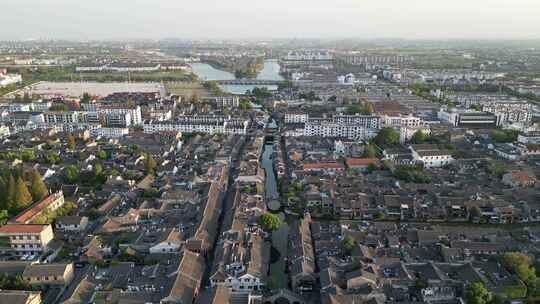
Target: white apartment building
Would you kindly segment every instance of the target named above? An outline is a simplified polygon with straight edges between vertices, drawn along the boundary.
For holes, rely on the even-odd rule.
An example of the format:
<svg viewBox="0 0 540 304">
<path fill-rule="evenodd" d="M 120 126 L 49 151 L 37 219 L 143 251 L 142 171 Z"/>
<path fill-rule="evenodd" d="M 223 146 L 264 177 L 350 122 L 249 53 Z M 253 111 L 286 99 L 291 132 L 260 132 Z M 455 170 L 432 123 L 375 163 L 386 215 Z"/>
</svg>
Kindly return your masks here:
<svg viewBox="0 0 540 304">
<path fill-rule="evenodd" d="M 130 112 L 118 112 L 116 113 L 112 113 L 104 114 L 104 121 L 107 127 L 128 127 L 131 125 L 132 121 Z"/>
<path fill-rule="evenodd" d="M 125 104 L 102 104 L 96 107 L 97 112 L 104 115 L 117 115 L 129 113 L 131 120 L 131 125 L 141 125 L 143 121 L 142 120 L 141 108 L 138 106 L 131 107 Z"/>
<path fill-rule="evenodd" d="M 295 112 L 284 113 L 284 120 L 285 124 L 297 124 L 306 123 L 309 118 L 309 116 L 307 113 Z"/>
<path fill-rule="evenodd" d="M 112 138 L 120 138 L 125 136 L 129 134 L 129 129 L 127 128 L 113 127 L 99 127 L 94 130 L 90 130 L 90 131 L 93 135 L 97 137 Z"/>
<path fill-rule="evenodd" d="M 337 137 L 355 140 L 364 140 L 374 138 L 381 127 L 381 120 L 379 116 L 367 115 L 336 115 L 331 118 L 308 118 L 308 119 L 304 126 L 304 136 L 331 137 Z"/>
<path fill-rule="evenodd" d="M 72 111 L 66 111 L 68 112 L 60 111 L 46 111 L 48 112 L 44 112 L 44 117 L 45 123 L 50 124 L 65 124 L 78 123 L 79 121 L 79 116 L 78 112 Z"/>
<path fill-rule="evenodd" d="M 8 110 L 10 112 L 29 111 L 33 110 L 31 104 L 25 103 L 9 103 Z"/>
<path fill-rule="evenodd" d="M 526 144 L 540 144 L 540 131 L 530 131 L 523 134 L 519 134 L 517 140 L 519 143 Z"/>
<path fill-rule="evenodd" d="M 354 124 L 342 123 L 336 123 L 322 119 L 309 119 L 304 128 L 304 136 L 327 137 L 334 137 L 345 138 L 355 140 L 365 140 L 370 139 L 376 136 L 378 129 L 366 128 L 366 127 Z"/>
<path fill-rule="evenodd" d="M 240 99 L 239 96 L 231 95 L 232 96 L 227 96 L 207 97 L 203 97 L 202 100 L 206 102 L 210 102 L 215 103 L 218 108 L 222 108 L 229 107 L 234 108 L 238 107 L 240 103 Z"/>
<path fill-rule="evenodd" d="M 48 245 L 54 238 L 53 230 L 51 225 L 41 225 L 19 224 L 6 224 L 0 228 L 0 237 L 7 238 L 10 244 L 10 250 L 19 255 L 32 254 L 40 254 L 46 250 Z"/>
<path fill-rule="evenodd" d="M 49 102 L 43 101 L 44 102 L 39 101 L 41 102 L 32 102 L 30 105 L 32 109 L 32 111 L 46 111 L 52 106 L 52 102 L 48 101 Z"/>
</svg>

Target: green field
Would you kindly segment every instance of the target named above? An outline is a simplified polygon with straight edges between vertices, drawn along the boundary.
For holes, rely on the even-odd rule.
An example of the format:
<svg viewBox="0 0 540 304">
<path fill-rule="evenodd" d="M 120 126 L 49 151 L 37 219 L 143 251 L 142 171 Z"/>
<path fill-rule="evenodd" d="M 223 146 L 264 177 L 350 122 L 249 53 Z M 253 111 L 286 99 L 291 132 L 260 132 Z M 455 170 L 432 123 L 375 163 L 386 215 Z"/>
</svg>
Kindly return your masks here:
<svg viewBox="0 0 540 304">
<path fill-rule="evenodd" d="M 198 96 L 207 96 L 212 94 L 205 88 L 204 88 L 202 84 L 197 82 L 167 82 L 166 85 L 167 90 L 169 93 L 182 96 L 186 98 L 190 98 L 195 95 Z"/>
</svg>

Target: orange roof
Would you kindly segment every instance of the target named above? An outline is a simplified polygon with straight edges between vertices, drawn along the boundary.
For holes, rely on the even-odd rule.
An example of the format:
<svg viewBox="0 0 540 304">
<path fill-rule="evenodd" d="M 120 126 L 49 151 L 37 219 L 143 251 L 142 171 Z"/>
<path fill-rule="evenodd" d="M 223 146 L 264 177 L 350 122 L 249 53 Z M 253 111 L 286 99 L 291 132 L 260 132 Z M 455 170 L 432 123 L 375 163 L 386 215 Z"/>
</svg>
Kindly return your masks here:
<svg viewBox="0 0 540 304">
<path fill-rule="evenodd" d="M 511 176 L 514 181 L 521 182 L 526 182 L 535 181 L 535 178 L 528 173 L 524 171 L 513 171 Z"/>
<path fill-rule="evenodd" d="M 24 211 L 17 216 L 14 221 L 20 224 L 24 224 L 31 220 L 32 218 L 41 212 L 49 205 L 61 197 L 64 194 L 61 192 L 57 192 L 46 197 L 40 202 L 32 206 L 28 209 Z"/>
<path fill-rule="evenodd" d="M 303 169 L 306 170 L 313 170 L 332 169 L 343 169 L 343 166 L 339 163 L 306 163 L 308 164 L 303 164 Z"/>
<path fill-rule="evenodd" d="M 379 160 L 375 158 L 346 158 L 346 162 L 347 166 L 351 167 L 358 166 L 367 166 L 371 164 L 377 165 L 379 162 Z"/>
<path fill-rule="evenodd" d="M 50 227 L 50 225 L 40 225 L 20 224 L 7 224 L 1 227 L 0 228 L 0 233 L 11 234 L 35 233 L 39 233 L 46 229 L 48 227 Z"/>
</svg>

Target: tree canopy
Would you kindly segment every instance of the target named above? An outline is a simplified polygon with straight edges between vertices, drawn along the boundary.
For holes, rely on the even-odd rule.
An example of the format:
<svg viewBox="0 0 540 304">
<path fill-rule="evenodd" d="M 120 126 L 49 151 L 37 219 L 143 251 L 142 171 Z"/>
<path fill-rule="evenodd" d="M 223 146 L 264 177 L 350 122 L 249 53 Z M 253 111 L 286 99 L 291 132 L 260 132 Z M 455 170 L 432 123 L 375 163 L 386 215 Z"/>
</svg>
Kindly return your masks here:
<svg viewBox="0 0 540 304">
<path fill-rule="evenodd" d="M 30 190 L 32 197 L 35 202 L 40 201 L 48 195 L 48 189 L 39 173 L 35 168 L 31 173 L 30 176 Z"/>
<path fill-rule="evenodd" d="M 259 219 L 259 223 L 263 228 L 265 231 L 270 232 L 277 230 L 282 225 L 281 220 L 278 215 L 277 215 L 270 213 L 264 213 Z"/>
<path fill-rule="evenodd" d="M 467 285 L 465 289 L 465 298 L 467 304 L 490 304 L 493 299 L 492 293 L 488 291 L 482 282 L 476 282 Z"/>
<path fill-rule="evenodd" d="M 381 146 L 382 145 L 393 145 L 399 142 L 400 136 L 399 132 L 394 129 L 389 127 L 384 127 L 386 128 L 382 128 L 374 139 L 374 141 L 377 145 Z"/>
<path fill-rule="evenodd" d="M 528 287 L 536 287 L 537 281 L 537 276 L 530 257 L 520 252 L 507 252 L 501 255 L 501 261 L 504 266 L 512 273 L 516 274 Z"/>
</svg>

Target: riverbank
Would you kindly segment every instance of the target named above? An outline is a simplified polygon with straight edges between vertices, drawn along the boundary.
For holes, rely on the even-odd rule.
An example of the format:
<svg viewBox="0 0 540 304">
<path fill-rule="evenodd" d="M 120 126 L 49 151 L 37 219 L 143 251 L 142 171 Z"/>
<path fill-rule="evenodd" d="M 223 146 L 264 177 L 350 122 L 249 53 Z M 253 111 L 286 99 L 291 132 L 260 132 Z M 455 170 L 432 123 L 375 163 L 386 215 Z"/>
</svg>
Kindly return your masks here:
<svg viewBox="0 0 540 304">
<path fill-rule="evenodd" d="M 234 60 L 223 58 L 218 59 L 216 58 L 201 58 L 201 62 L 209 65 L 213 68 L 219 70 L 225 71 L 232 74 L 236 79 L 247 78 L 256 78 L 260 72 L 264 69 L 265 62 L 263 57 L 252 58 L 254 57 L 244 57 Z"/>
</svg>

